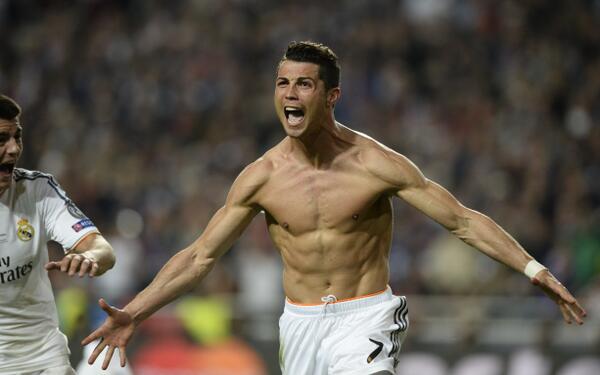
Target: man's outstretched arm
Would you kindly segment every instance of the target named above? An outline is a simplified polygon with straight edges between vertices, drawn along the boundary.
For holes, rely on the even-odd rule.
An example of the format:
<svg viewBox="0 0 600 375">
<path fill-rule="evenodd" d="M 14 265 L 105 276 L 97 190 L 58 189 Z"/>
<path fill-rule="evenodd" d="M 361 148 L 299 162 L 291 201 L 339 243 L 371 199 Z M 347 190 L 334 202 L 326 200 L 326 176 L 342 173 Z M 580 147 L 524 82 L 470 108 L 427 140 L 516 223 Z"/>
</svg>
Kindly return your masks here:
<svg viewBox="0 0 600 375">
<path fill-rule="evenodd" d="M 372 159 L 377 159 L 377 164 L 371 163 L 374 173 L 392 185 L 390 189 L 397 196 L 439 223 L 462 240 L 494 259 L 514 269 L 519 272 L 527 274 L 533 283 L 538 286 L 558 305 L 564 319 L 569 324 L 574 321 L 582 325 L 586 313 L 579 303 L 571 294 L 548 270 L 535 261 L 533 257 L 524 250 L 517 241 L 490 218 L 476 211 L 463 206 L 456 198 L 445 189 L 436 183 L 425 178 L 416 166 L 406 158 L 390 150 L 377 151 Z"/>
<path fill-rule="evenodd" d="M 210 271 L 218 259 L 232 246 L 260 209 L 252 203 L 252 197 L 262 184 L 251 175 L 243 172 L 231 188 L 225 205 L 213 216 L 202 235 L 193 243 L 173 256 L 158 273 L 149 285 L 121 310 L 109 305 L 103 300 L 99 301 L 100 307 L 109 315 L 102 325 L 83 340 L 81 344 L 86 345 L 97 339 L 102 339 L 90 356 L 88 361 L 91 365 L 104 349 L 108 347 L 102 368 L 107 369 L 115 349 L 119 349 L 121 367 L 126 365 L 125 348 L 137 326 L 154 312 L 196 286 Z"/>
<path fill-rule="evenodd" d="M 582 324 L 586 313 L 579 303 L 571 294 L 551 273 L 548 269 L 540 265 L 519 245 L 517 241 L 487 216 L 463 206 L 446 190 L 434 182 L 427 180 L 423 186 L 411 188 L 397 192 L 400 197 L 441 224 L 466 243 L 474 247 L 493 258 L 528 276 L 534 284 L 538 286 L 558 305 L 564 319 L 569 324 L 574 321 L 578 324 Z"/>
</svg>

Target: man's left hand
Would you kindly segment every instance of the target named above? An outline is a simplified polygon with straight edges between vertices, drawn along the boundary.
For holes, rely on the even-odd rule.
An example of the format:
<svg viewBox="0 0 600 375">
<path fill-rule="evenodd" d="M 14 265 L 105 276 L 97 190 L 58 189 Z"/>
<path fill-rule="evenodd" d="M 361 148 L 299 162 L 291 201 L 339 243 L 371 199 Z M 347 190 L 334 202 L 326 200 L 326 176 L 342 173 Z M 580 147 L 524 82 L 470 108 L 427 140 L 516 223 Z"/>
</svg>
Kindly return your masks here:
<svg viewBox="0 0 600 375">
<path fill-rule="evenodd" d="M 543 292 L 557 304 L 566 323 L 571 324 L 574 320 L 578 325 L 583 325 L 583 320 L 587 314 L 580 304 L 566 288 L 547 270 L 542 270 L 535 275 L 531 280 L 533 284 L 541 288 Z"/>
</svg>

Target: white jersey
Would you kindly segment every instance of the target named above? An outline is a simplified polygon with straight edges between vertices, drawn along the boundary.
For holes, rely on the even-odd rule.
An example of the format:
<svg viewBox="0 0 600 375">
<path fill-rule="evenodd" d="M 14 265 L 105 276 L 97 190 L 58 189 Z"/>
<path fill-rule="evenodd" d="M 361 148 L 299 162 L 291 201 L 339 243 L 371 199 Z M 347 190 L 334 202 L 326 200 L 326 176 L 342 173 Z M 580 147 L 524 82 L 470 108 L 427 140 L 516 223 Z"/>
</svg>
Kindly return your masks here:
<svg viewBox="0 0 600 375">
<path fill-rule="evenodd" d="M 49 260 L 46 242 L 53 240 L 61 244 L 67 252 L 89 233 L 98 232 L 95 226 L 70 200 L 51 175 L 22 169 L 14 169 L 12 185 L 0 197 L 0 374 L 12 374 L 39 370 L 53 366 L 65 365 L 64 360 L 69 354 L 66 337 L 59 331 L 57 311 L 49 278 L 44 266 Z"/>
</svg>

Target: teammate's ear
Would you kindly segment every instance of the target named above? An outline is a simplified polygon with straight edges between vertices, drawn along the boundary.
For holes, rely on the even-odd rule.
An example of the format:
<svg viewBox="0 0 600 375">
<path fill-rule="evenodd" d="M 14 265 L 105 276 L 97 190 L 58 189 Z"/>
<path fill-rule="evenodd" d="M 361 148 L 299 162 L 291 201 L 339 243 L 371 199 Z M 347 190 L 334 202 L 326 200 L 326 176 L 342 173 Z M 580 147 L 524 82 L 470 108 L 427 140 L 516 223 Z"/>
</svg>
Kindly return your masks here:
<svg viewBox="0 0 600 375">
<path fill-rule="evenodd" d="M 338 100 L 341 94 L 341 88 L 337 87 L 335 88 L 330 89 L 327 95 L 327 107 L 329 108 L 333 108 Z"/>
</svg>

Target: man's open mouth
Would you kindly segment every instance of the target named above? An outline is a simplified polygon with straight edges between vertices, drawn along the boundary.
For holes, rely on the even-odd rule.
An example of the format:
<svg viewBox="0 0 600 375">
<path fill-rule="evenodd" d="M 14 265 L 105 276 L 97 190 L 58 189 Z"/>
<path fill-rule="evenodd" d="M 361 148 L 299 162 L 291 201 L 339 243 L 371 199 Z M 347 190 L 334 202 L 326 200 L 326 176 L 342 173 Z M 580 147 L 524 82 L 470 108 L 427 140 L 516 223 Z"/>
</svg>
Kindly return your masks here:
<svg viewBox="0 0 600 375">
<path fill-rule="evenodd" d="M 288 106 L 284 107 L 284 113 L 287 120 L 290 125 L 297 125 L 299 124 L 303 121 L 304 117 L 304 112 L 302 109 L 295 107 Z"/>
<path fill-rule="evenodd" d="M 13 171 L 15 167 L 15 163 L 13 162 L 8 162 L 4 163 L 0 163 L 0 174 L 12 174 Z"/>
</svg>

